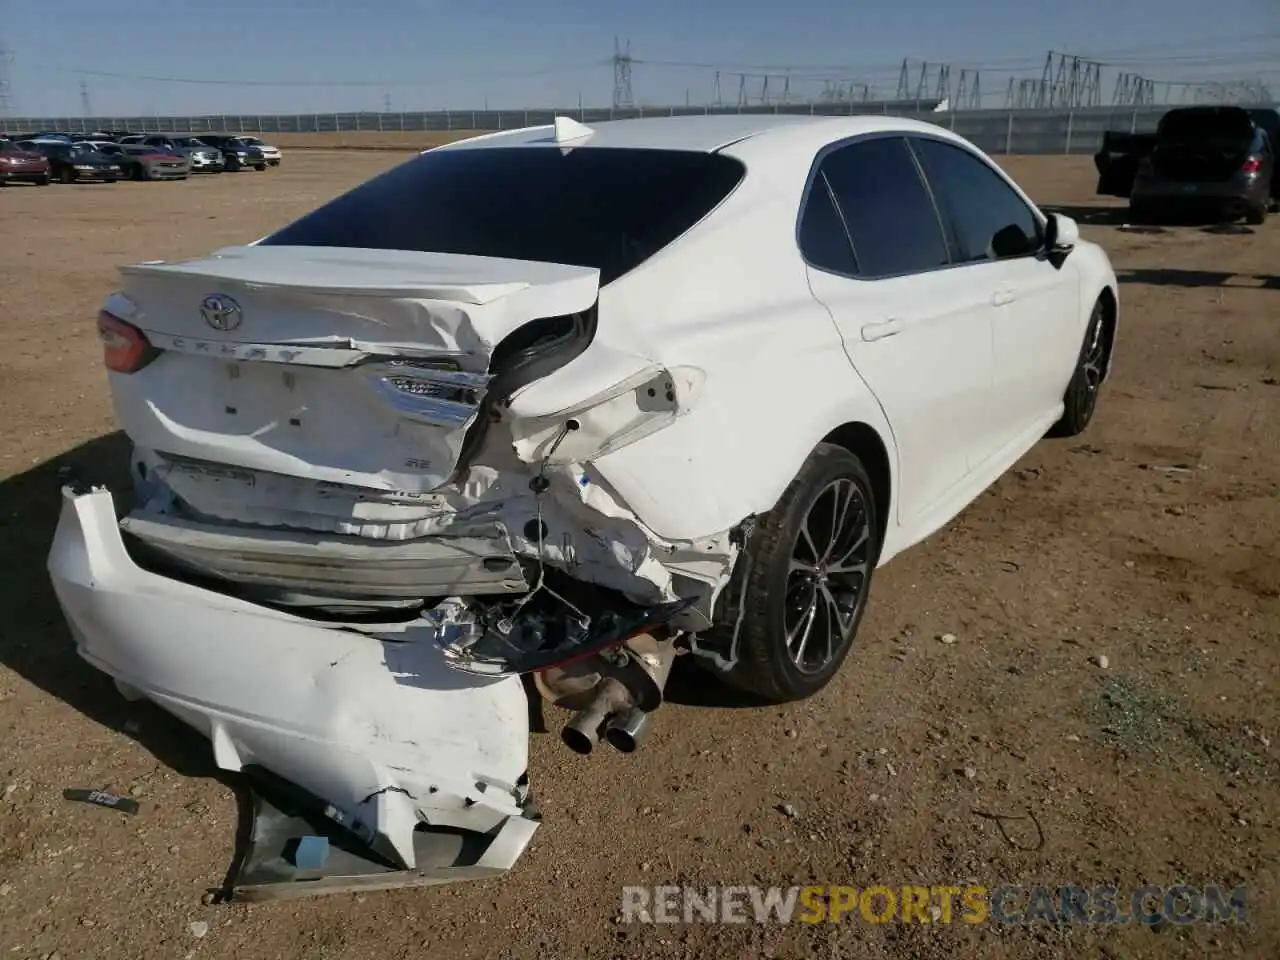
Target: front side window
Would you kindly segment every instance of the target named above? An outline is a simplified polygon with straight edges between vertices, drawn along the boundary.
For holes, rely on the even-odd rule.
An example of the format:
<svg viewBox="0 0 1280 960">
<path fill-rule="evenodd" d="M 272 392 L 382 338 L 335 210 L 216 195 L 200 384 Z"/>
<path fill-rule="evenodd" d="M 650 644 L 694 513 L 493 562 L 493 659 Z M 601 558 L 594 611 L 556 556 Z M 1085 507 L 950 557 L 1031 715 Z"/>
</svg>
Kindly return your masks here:
<svg viewBox="0 0 1280 960">
<path fill-rule="evenodd" d="M 904 137 L 892 136 L 857 141 L 834 151 L 823 160 L 820 168 L 830 185 L 851 238 L 860 278 L 887 277 L 922 272 L 949 265 L 950 256 L 937 213 Z"/>
<path fill-rule="evenodd" d="M 996 171 L 961 146 L 919 136 L 913 142 L 936 199 L 950 221 L 957 247 L 956 260 L 970 263 L 1032 255 L 1042 247 L 1043 233 L 1038 220 L 1029 206 Z"/>
<path fill-rule="evenodd" d="M 261 241 L 265 245 L 324 246 L 425 251 L 571 264 L 599 268 L 602 286 L 631 270 L 682 235 L 728 196 L 746 174 L 741 162 L 719 154 L 672 150 L 580 147 L 564 153 L 555 147 L 525 146 L 442 150 L 424 153 L 339 197 Z"/>
</svg>

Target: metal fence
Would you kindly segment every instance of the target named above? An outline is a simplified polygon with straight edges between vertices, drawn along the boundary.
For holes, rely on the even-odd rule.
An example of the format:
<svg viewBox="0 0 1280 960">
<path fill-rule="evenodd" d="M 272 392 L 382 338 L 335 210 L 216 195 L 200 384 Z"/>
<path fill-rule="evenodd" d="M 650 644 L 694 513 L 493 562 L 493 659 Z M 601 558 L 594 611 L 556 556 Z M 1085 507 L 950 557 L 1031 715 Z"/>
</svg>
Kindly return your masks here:
<svg viewBox="0 0 1280 960">
<path fill-rule="evenodd" d="M 258 135 L 357 132 L 403 133 L 452 131 L 489 131 L 550 124 L 556 116 L 569 116 L 586 123 L 643 117 L 719 114 L 796 114 L 826 116 L 891 113 L 936 123 L 965 137 L 990 154 L 1085 154 L 1097 151 L 1104 130 L 1151 131 L 1167 108 L 1162 106 L 1085 108 L 1076 110 L 977 110 L 936 112 L 910 102 L 876 105 L 855 102 L 798 104 L 743 107 L 687 107 L 622 109 L 590 108 L 394 113 L 342 113 L 72 118 L 68 117 L 0 118 L 0 133 L 31 133 L 42 131 L 90 132 L 97 130 L 128 130 L 136 132 L 220 132 Z"/>
</svg>

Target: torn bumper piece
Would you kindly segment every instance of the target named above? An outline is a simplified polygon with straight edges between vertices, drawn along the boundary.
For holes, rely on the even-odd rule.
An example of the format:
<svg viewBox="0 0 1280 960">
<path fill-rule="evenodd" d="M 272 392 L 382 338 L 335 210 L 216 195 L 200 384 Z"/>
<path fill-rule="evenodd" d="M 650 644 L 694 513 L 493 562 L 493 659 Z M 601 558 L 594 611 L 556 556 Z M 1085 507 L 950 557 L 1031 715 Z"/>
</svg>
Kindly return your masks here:
<svg viewBox="0 0 1280 960">
<path fill-rule="evenodd" d="M 61 515 L 47 562 L 53 586 L 82 658 L 114 678 L 124 696 L 149 699 L 210 738 L 217 766 L 230 772 L 259 767 L 315 798 L 325 817 L 362 841 L 371 857 L 404 874 L 405 883 L 444 882 L 504 872 L 514 864 L 538 826 L 527 791 L 528 703 L 518 677 L 474 677 L 450 668 L 436 644 L 419 640 L 396 642 L 331 627 L 151 573 L 137 566 L 125 550 L 111 493 L 99 488 L 83 494 L 64 487 Z M 425 842 L 424 832 L 467 837 L 467 845 Z"/>
</svg>

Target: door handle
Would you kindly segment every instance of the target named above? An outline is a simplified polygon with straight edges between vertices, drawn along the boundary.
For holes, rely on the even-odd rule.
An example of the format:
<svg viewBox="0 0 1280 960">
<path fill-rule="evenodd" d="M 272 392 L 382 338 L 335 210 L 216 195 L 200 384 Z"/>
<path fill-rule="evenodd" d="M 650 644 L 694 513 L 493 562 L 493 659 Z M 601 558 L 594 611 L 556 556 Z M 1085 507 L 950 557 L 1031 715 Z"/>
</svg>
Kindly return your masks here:
<svg viewBox="0 0 1280 960">
<path fill-rule="evenodd" d="M 1006 305 L 1014 301 L 1016 294 L 1013 287 L 1000 287 L 995 290 L 992 296 L 992 301 L 993 305 L 998 306 Z"/>
<path fill-rule="evenodd" d="M 868 342 L 872 342 L 901 333 L 904 324 L 900 319 L 894 318 L 885 321 L 863 325 L 860 331 L 862 339 Z"/>
</svg>

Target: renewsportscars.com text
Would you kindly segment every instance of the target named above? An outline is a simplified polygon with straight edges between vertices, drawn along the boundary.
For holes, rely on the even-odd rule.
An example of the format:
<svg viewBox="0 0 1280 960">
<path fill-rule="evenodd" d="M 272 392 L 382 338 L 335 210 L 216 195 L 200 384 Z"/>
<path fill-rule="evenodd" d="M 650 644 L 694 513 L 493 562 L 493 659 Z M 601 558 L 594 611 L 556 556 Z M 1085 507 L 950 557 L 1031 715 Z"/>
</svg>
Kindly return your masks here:
<svg viewBox="0 0 1280 960">
<path fill-rule="evenodd" d="M 738 886 L 709 887 L 631 886 L 622 888 L 621 909 L 623 923 L 838 923 L 842 922 L 901 923 L 1025 924 L 1038 922 L 1096 925 L 1246 921 L 1245 889 L 1175 884 L 1168 887 L 1145 886 L 1126 892 L 1112 886 L 1067 885 L 1005 885 L 873 886 L 821 885 L 782 887 Z"/>
</svg>

